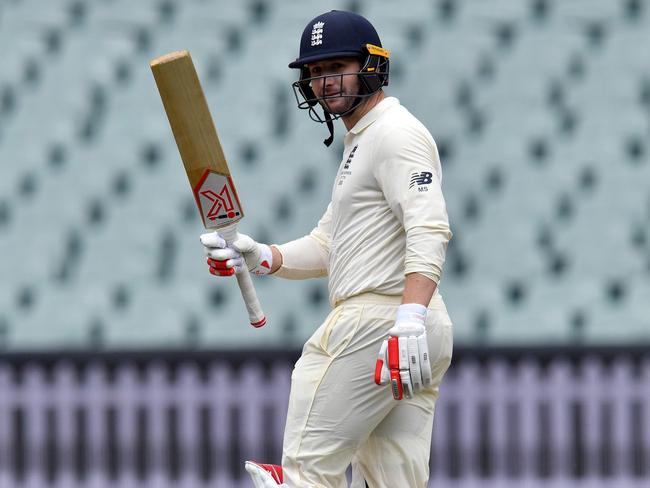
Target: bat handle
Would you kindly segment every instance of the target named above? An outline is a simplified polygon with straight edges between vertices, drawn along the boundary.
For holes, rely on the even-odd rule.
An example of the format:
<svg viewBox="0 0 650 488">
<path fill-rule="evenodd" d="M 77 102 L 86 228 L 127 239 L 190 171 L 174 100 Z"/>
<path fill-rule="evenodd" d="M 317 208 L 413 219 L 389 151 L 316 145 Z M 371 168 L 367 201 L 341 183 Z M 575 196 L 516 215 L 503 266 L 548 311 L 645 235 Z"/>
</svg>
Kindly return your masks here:
<svg viewBox="0 0 650 488">
<path fill-rule="evenodd" d="M 262 309 L 248 269 L 245 264 L 243 270 L 235 275 L 245 304 L 248 312 L 250 322 L 253 327 L 259 328 L 266 324 L 266 317 Z M 237 226 L 233 225 L 219 230 L 229 246 L 237 237 Z"/>
</svg>

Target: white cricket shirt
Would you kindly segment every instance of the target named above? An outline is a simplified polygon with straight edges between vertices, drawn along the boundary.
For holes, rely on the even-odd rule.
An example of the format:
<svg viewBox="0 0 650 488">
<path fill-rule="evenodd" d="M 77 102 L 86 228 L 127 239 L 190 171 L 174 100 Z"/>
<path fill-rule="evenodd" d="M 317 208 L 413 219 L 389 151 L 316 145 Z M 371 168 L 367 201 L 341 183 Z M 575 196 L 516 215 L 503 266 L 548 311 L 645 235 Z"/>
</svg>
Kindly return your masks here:
<svg viewBox="0 0 650 488">
<path fill-rule="evenodd" d="M 400 296 L 404 290 L 405 274 L 419 272 L 438 283 L 441 276 L 448 242 L 452 236 L 441 186 L 441 167 L 435 143 L 429 131 L 393 97 L 387 97 L 366 114 L 346 135 L 344 153 L 333 187 L 331 202 L 322 218 L 309 235 L 277 247 L 283 257 L 283 265 L 277 272 L 278 276 L 298 279 L 329 275 L 329 298 L 332 306 L 344 299 L 366 292 Z"/>
</svg>

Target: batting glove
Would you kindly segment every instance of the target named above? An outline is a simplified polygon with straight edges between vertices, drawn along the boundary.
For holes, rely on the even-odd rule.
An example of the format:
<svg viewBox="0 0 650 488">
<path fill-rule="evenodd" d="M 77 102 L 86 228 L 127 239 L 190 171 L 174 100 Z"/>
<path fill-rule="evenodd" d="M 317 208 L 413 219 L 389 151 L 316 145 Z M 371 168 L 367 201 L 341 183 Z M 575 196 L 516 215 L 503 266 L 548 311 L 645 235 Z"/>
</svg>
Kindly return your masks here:
<svg viewBox="0 0 650 488">
<path fill-rule="evenodd" d="M 413 303 L 400 305 L 398 309 L 395 325 L 390 329 L 388 338 L 383 341 L 379 353 L 375 370 L 375 383 L 380 386 L 390 382 L 394 399 L 412 398 L 415 393 L 432 384 L 432 378 L 425 325 L 426 307 L 422 305 Z"/>
<path fill-rule="evenodd" d="M 245 461 L 245 470 L 250 474 L 255 488 L 274 488 L 283 487 L 288 488 L 288 485 L 283 484 L 283 472 L 281 466 L 269 464 L 261 464 L 251 461 Z"/>
<path fill-rule="evenodd" d="M 272 252 L 270 246 L 256 242 L 250 237 L 244 234 L 238 233 L 236 238 L 229 247 L 224 238 L 217 231 L 200 235 L 200 239 L 208 259 L 209 270 L 211 274 L 218 276 L 231 276 L 244 270 L 244 264 L 252 274 L 265 275 L 271 271 L 272 261 Z"/>
</svg>

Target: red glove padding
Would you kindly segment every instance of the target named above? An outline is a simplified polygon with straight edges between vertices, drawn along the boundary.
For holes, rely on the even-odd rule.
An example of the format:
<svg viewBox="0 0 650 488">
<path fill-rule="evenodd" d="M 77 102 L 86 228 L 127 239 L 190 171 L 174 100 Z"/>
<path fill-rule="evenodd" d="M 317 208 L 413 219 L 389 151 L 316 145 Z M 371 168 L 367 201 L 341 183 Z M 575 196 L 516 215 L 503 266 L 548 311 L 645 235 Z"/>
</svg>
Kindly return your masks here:
<svg viewBox="0 0 650 488">
<path fill-rule="evenodd" d="M 217 260 L 212 258 L 208 258 L 207 263 L 209 267 L 209 272 L 214 275 L 219 276 L 231 276 L 235 274 L 235 268 L 230 264 L 229 266 L 228 260 Z"/>
<path fill-rule="evenodd" d="M 390 329 L 388 338 L 383 341 L 378 356 L 375 369 L 375 384 L 384 385 L 390 382 L 394 399 L 401 400 L 405 397 L 410 398 L 423 388 L 432 385 L 432 377 L 425 326 L 426 309 L 423 305 L 415 304 L 404 304 L 399 307 L 395 325 Z"/>
<path fill-rule="evenodd" d="M 258 243 L 245 234 L 238 234 L 235 240 L 229 246 L 223 236 L 216 232 L 202 234 L 200 238 L 205 252 L 208 257 L 207 263 L 211 274 L 218 276 L 231 276 L 242 271 L 246 268 L 254 275 L 265 275 L 271 271 L 272 263 L 272 251 L 268 245 Z"/>
</svg>

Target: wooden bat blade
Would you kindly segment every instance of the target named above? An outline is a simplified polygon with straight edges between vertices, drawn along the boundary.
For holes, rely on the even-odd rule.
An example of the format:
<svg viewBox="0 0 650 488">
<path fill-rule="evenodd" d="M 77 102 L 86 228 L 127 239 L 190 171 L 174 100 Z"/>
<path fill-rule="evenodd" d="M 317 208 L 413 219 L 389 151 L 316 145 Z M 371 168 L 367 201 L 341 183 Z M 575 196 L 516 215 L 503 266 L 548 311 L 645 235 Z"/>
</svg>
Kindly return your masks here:
<svg viewBox="0 0 650 488">
<path fill-rule="evenodd" d="M 231 177 L 229 168 L 194 65 L 188 51 L 176 51 L 152 60 L 150 64 L 167 116 L 205 227 L 210 229 L 233 225 L 243 217 L 244 213 Z"/>
<path fill-rule="evenodd" d="M 176 51 L 157 58 L 149 63 L 163 103 L 167 116 L 205 227 L 210 228 L 221 228 L 225 239 L 230 245 L 237 236 L 236 227 L 239 220 L 244 216 L 217 133 L 196 71 L 189 52 L 185 51 Z M 267 322 L 256 294 L 248 269 L 244 265 L 244 270 L 236 275 L 237 280 L 248 311 L 250 323 L 259 328 Z"/>
</svg>

